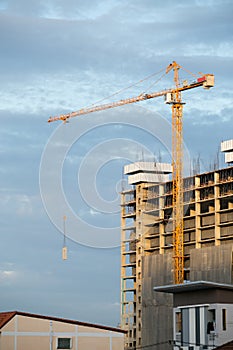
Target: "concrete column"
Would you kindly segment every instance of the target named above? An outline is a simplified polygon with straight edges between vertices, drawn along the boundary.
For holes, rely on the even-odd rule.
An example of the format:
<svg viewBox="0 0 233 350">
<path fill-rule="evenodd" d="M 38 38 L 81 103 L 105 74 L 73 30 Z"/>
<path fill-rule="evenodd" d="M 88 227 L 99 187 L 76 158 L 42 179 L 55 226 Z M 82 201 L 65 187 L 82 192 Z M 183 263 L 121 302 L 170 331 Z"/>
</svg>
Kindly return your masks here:
<svg viewBox="0 0 233 350">
<path fill-rule="evenodd" d="M 214 175 L 214 179 L 215 185 L 214 189 L 215 201 L 215 244 L 216 246 L 220 245 L 220 225 L 219 227 L 220 221 L 220 211 L 219 213 L 220 207 L 220 201 L 219 197 L 220 193 L 219 186 L 219 174 L 217 171 Z"/>
<path fill-rule="evenodd" d="M 200 206 L 201 208 L 200 201 L 200 191 L 198 188 L 200 185 L 200 179 L 197 175 L 195 178 L 195 203 L 196 221 L 196 225 L 195 223 L 196 229 L 196 248 L 201 248 L 201 242 L 200 244 L 201 236 L 201 230 L 199 229 L 200 227 Z"/>
<path fill-rule="evenodd" d="M 75 350 L 78 350 L 78 325 L 76 325 L 75 328 Z"/>
<path fill-rule="evenodd" d="M 164 197 L 162 197 L 164 193 L 164 185 L 162 184 L 160 185 L 159 186 L 159 217 L 162 219 L 164 219 Z M 164 254 L 164 249 L 165 241 L 164 237 L 165 225 L 163 220 L 161 223 L 160 221 L 159 228 L 160 237 L 159 242 L 160 254 Z"/>
<path fill-rule="evenodd" d="M 53 350 L 53 323 L 51 320 L 49 323 L 49 337 L 50 341 L 49 339 L 50 343 L 50 350 Z"/>
<path fill-rule="evenodd" d="M 196 342 L 196 332 L 195 325 L 196 327 L 195 322 L 195 308 L 193 307 L 189 309 L 189 343 L 191 344 L 195 344 Z"/>
<path fill-rule="evenodd" d="M 14 350 L 17 350 L 17 340 L 18 324 L 18 315 L 15 316 L 14 325 Z"/>
</svg>

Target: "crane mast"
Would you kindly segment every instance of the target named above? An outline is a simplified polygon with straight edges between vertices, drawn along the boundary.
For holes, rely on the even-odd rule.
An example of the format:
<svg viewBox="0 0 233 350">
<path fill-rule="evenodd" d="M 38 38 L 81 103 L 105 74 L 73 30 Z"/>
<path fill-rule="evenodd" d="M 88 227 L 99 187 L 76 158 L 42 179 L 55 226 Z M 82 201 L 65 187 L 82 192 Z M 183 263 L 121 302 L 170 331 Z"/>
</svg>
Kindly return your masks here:
<svg viewBox="0 0 233 350">
<path fill-rule="evenodd" d="M 170 89 L 157 92 L 153 92 L 149 94 L 141 94 L 137 96 L 121 100 L 114 102 L 81 109 L 77 111 L 48 118 L 48 123 L 59 120 L 66 122 L 71 118 L 78 116 L 83 115 L 116 107 L 162 96 L 165 96 L 165 102 L 172 105 L 172 165 L 173 169 L 172 178 L 173 190 L 172 194 L 173 198 L 173 272 L 174 270 L 173 278 L 174 284 L 181 284 L 184 280 L 184 254 L 183 231 L 183 120 L 183 105 L 181 97 L 181 92 L 187 90 L 202 86 L 203 88 L 208 89 L 214 86 L 214 75 L 210 74 L 203 75 L 189 85 L 186 81 L 181 87 L 179 80 L 179 69 L 182 67 L 174 61 L 166 68 L 166 73 L 169 73 L 172 69 L 174 72 L 174 78 L 175 88 Z"/>
<path fill-rule="evenodd" d="M 183 120 L 182 122 L 183 114 L 183 105 L 181 97 L 181 93 L 179 90 L 179 76 L 178 74 L 180 67 L 175 61 L 173 64 L 167 68 L 168 72 L 172 67 L 174 71 L 174 80 L 176 88 L 174 92 L 174 99 L 172 102 L 172 166 L 173 170 L 172 175 L 172 181 L 173 185 L 172 189 L 173 205 L 173 260 L 174 258 L 173 267 L 174 265 L 173 274 L 173 279 L 175 284 L 179 284 L 183 283 L 184 279 L 184 255 L 183 232 Z"/>
</svg>

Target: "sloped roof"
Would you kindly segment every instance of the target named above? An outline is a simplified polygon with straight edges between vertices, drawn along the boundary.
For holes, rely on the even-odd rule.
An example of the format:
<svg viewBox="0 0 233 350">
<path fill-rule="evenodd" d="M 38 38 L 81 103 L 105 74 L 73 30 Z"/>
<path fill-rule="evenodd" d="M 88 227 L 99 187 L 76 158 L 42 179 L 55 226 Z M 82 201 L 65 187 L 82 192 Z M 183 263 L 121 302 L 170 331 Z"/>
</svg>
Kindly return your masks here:
<svg viewBox="0 0 233 350">
<path fill-rule="evenodd" d="M 95 328 L 112 331 L 114 332 L 125 333 L 127 332 L 119 328 L 116 328 L 102 325 L 89 323 L 80 321 L 67 319 L 58 317 L 50 316 L 46 316 L 38 314 L 34 314 L 25 312 L 17 311 L 12 311 L 10 312 L 0 312 L 0 329 L 10 321 L 14 316 L 18 315 L 27 317 L 31 317 L 41 319 L 45 319 L 47 320 L 60 322 L 72 324 Z"/>
<path fill-rule="evenodd" d="M 220 346 L 215 348 L 215 350 L 232 350 L 233 348 L 233 340 Z"/>
<path fill-rule="evenodd" d="M 0 329 L 12 319 L 16 314 L 16 312 L 4 312 L 0 313 Z"/>
</svg>

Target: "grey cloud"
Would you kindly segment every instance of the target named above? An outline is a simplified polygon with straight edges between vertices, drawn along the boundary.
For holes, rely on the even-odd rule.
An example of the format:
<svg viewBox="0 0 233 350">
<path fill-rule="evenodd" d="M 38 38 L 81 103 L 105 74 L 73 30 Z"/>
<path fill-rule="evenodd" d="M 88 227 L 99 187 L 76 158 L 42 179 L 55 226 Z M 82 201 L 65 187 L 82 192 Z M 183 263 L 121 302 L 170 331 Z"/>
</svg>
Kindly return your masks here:
<svg viewBox="0 0 233 350">
<path fill-rule="evenodd" d="M 21 0 L 20 3 L 16 0 L 8 0 L 5 4 L 4 8 L 7 12 L 30 16 L 49 18 L 58 18 L 62 19 L 70 18 L 70 19 L 74 18 L 78 19 L 95 18 L 100 16 L 108 12 L 111 8 L 115 6 L 122 1 L 116 0 L 112 0 L 107 2 L 94 0 L 87 0 L 84 2 L 80 0 L 66 0 L 65 2 L 62 0 L 37 0 L 39 1 L 31 0 Z"/>
<path fill-rule="evenodd" d="M 22 70 L 29 75 L 29 68 L 35 71 L 69 71 L 75 68 L 86 70 L 94 67 L 99 73 L 110 71 L 131 74 L 137 70 L 143 73 L 146 67 L 155 66 L 164 62 L 167 56 L 173 57 L 178 54 L 184 56 L 193 55 L 201 59 L 203 55 L 213 57 L 217 54 L 221 54 L 221 42 L 231 42 L 231 31 L 229 26 L 231 10 L 223 6 L 205 7 L 199 8 L 194 5 L 174 7 L 173 15 L 165 10 L 161 13 L 160 3 L 155 6 L 153 2 L 145 5 L 140 2 L 131 4 L 122 3 L 95 20 L 53 20 L 36 18 L 2 16 L 1 27 L 3 50 L 2 61 L 9 66 L 12 71 Z M 141 16 L 147 17 L 150 12 L 154 13 L 153 22 L 145 23 L 141 20 Z M 164 24 L 156 20 L 164 15 Z M 129 11 L 133 12 L 131 18 L 129 16 Z M 124 22 L 124 14 L 128 15 Z M 136 22 L 131 19 L 137 18 Z M 17 56 L 17 60 L 13 59 Z"/>
</svg>

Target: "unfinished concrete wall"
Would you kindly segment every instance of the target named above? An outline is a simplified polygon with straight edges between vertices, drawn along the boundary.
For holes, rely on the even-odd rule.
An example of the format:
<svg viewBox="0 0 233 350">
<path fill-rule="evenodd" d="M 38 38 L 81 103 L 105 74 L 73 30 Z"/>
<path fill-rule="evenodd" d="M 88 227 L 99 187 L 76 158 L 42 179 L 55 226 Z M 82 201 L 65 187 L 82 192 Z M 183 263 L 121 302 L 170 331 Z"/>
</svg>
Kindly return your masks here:
<svg viewBox="0 0 233 350">
<path fill-rule="evenodd" d="M 190 253 L 190 280 L 193 281 L 201 281 L 199 280 L 218 282 L 218 283 L 233 284 L 233 244 L 227 244 L 225 245 L 208 247 L 206 248 L 191 250 Z"/>
<path fill-rule="evenodd" d="M 173 275 L 172 272 L 172 254 L 160 255 L 156 255 L 144 256 L 142 262 L 143 273 L 142 292 L 142 347 L 152 345 L 149 350 L 167 350 L 173 348 L 167 342 L 173 338 L 173 320 L 172 322 L 173 314 L 173 296 L 166 293 L 155 293 L 152 288 L 155 286 L 172 284 Z"/>
</svg>

